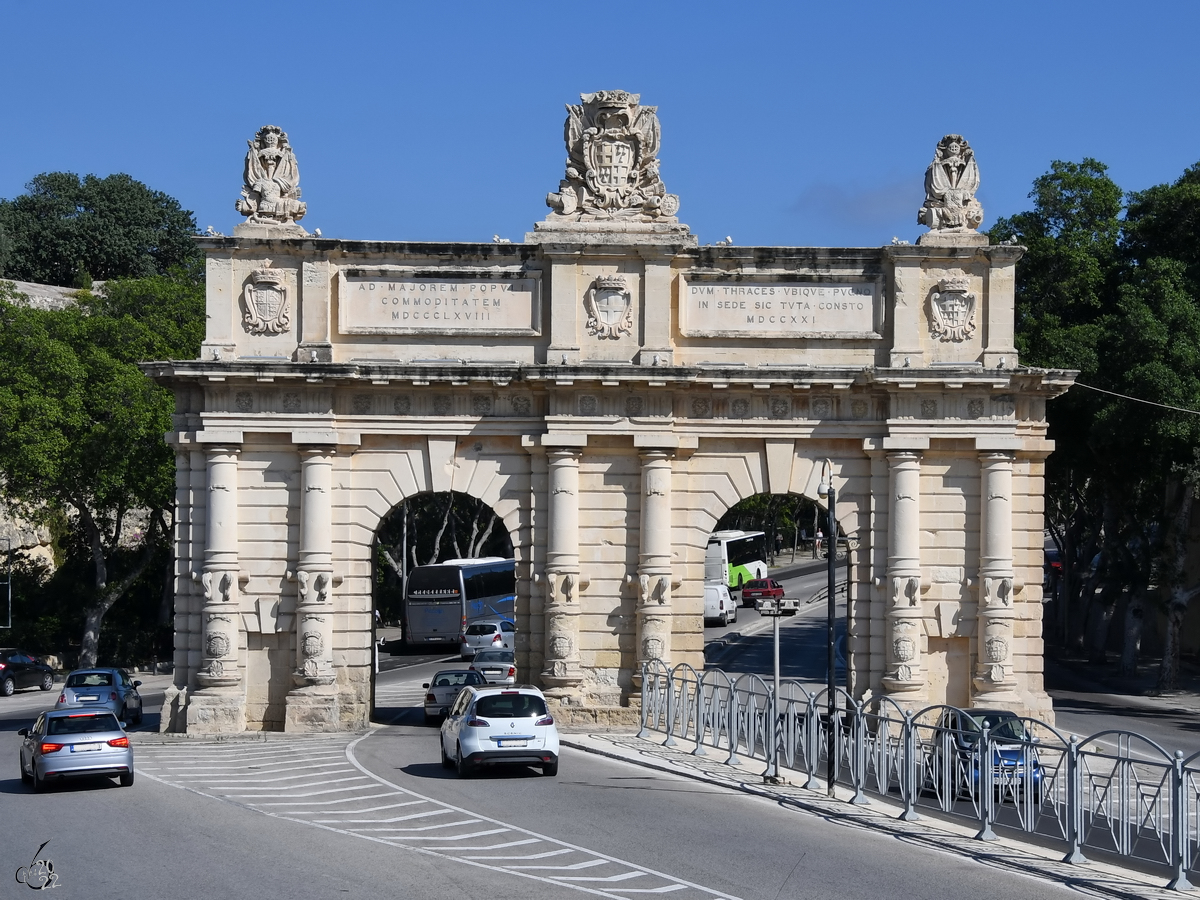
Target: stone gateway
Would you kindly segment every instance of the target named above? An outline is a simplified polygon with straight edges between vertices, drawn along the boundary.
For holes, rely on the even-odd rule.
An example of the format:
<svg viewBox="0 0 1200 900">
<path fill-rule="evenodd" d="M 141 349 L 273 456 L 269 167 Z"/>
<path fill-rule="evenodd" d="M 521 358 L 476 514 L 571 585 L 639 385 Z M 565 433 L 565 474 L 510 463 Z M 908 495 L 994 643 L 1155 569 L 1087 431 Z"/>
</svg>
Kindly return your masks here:
<svg viewBox="0 0 1200 900">
<path fill-rule="evenodd" d="M 207 333 L 200 359 L 145 364 L 178 398 L 171 443 L 177 454 L 175 680 L 164 707 L 163 730 L 194 732 L 361 730 L 373 710 L 375 535 L 390 511 L 421 492 L 461 491 L 492 507 L 510 533 L 517 567 L 517 658 L 521 679 L 541 684 L 565 718 L 602 722 L 634 719 L 642 664 L 653 660 L 702 666 L 705 544 L 722 514 L 741 499 L 765 492 L 817 498 L 823 460 L 831 460 L 842 530 L 856 538 L 849 589 L 848 681 L 855 697 L 889 696 L 911 707 L 938 702 L 1009 707 L 1048 719 L 1053 713 L 1042 683 L 1041 600 L 1045 402 L 1069 388 L 1074 373 L 1021 368 L 1013 340 L 1015 246 L 991 246 L 979 231 L 978 166 L 966 140 L 951 134 L 938 143 L 921 218 L 932 228 L 914 245 L 837 249 L 698 246 L 659 174 L 657 111 L 625 91 L 601 91 L 568 108 L 566 173 L 547 200 L 552 212 L 519 244 L 330 241 L 304 232 L 295 155 L 282 130 L 268 125 L 250 143 L 239 211 L 248 218 L 232 235 L 199 238 L 207 254 Z"/>
</svg>

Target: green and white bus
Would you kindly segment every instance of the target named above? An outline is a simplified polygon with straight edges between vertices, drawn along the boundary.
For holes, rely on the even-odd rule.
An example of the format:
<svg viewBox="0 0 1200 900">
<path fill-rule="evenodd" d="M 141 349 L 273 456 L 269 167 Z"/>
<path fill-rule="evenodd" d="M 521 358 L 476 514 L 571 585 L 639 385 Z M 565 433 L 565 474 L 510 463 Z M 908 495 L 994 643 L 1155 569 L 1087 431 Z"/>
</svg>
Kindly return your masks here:
<svg viewBox="0 0 1200 900">
<path fill-rule="evenodd" d="M 724 583 L 732 591 L 740 591 L 743 584 L 754 579 L 767 577 L 768 568 L 765 558 L 765 533 L 761 531 L 726 530 L 713 532 L 707 545 L 705 563 L 705 581 L 711 583 Z"/>
</svg>

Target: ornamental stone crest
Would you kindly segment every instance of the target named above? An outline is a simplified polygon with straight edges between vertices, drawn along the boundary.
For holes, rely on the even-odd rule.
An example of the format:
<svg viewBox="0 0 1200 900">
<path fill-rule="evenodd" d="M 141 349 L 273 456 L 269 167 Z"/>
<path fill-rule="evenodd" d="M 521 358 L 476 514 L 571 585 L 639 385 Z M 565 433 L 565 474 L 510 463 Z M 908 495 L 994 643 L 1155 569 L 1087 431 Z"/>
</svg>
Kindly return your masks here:
<svg viewBox="0 0 1200 900">
<path fill-rule="evenodd" d="M 316 657 L 321 655 L 323 648 L 323 640 L 321 635 L 316 632 L 307 632 L 302 635 L 301 646 L 302 654 L 306 657 Z"/>
<path fill-rule="evenodd" d="M 969 290 L 970 286 L 968 279 L 961 277 L 949 277 L 938 282 L 938 289 L 931 294 L 930 325 L 932 335 L 939 340 L 945 342 L 961 342 L 969 338 L 976 330 L 975 314 L 976 308 L 976 295 Z"/>
<path fill-rule="evenodd" d="M 547 203 L 554 211 L 550 218 L 589 221 L 617 218 L 645 222 L 673 222 L 679 207 L 679 196 L 667 193 L 659 175 L 657 154 L 660 142 L 660 127 L 656 107 L 640 106 L 640 95 L 616 90 L 581 95 L 582 105 L 569 106 L 564 135 L 568 154 L 565 176 L 557 192 L 547 195 Z"/>
<path fill-rule="evenodd" d="M 980 179 L 978 167 L 969 144 L 961 135 L 951 134 L 943 137 L 937 146 L 934 159 L 927 170 L 925 178 L 926 199 L 918 214 L 918 223 L 926 225 L 934 231 L 968 232 L 976 230 L 983 220 L 983 208 L 975 198 Z"/>
<path fill-rule="evenodd" d="M 570 655 L 572 647 L 570 638 L 564 635 L 559 634 L 551 638 L 550 643 L 550 649 L 552 657 L 559 659 L 565 659 Z"/>
<path fill-rule="evenodd" d="M 300 200 L 299 175 L 296 159 L 285 132 L 275 125 L 266 125 L 257 132 L 253 140 L 249 141 L 245 163 L 242 196 L 235 204 L 237 211 L 246 217 L 248 225 L 282 226 L 299 234 L 308 234 L 296 223 L 306 214 L 306 204 Z"/>
<path fill-rule="evenodd" d="M 603 275 L 596 278 L 583 299 L 587 317 L 586 327 L 589 333 L 601 339 L 618 340 L 622 335 L 631 333 L 633 327 L 632 298 L 624 276 L 619 275 Z"/>
<path fill-rule="evenodd" d="M 211 632 L 207 635 L 206 642 L 206 652 L 209 657 L 217 658 L 226 656 L 231 646 L 228 638 L 223 632 Z"/>
<path fill-rule="evenodd" d="M 289 297 L 283 270 L 271 268 L 272 260 L 266 259 L 263 267 L 254 270 L 243 294 L 245 311 L 242 325 L 248 333 L 258 335 L 284 333 L 290 329 Z"/>
</svg>

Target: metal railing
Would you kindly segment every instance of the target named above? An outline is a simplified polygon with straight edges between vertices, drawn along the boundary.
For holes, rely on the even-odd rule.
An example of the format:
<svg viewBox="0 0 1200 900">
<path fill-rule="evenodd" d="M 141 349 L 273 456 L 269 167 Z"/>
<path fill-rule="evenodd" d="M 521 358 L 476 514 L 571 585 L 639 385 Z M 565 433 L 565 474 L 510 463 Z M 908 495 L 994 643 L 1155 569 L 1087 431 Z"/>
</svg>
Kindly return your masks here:
<svg viewBox="0 0 1200 900">
<path fill-rule="evenodd" d="M 996 840 L 999 833 L 1034 836 L 1038 842 L 1061 845 L 1066 863 L 1086 863 L 1087 854 L 1164 873 L 1168 889 L 1191 890 L 1189 878 L 1200 866 L 1200 754 L 1171 753 L 1149 739 L 1128 731 L 1108 730 L 1080 739 L 1033 718 L 998 720 L 980 727 L 955 707 L 933 706 L 914 712 L 885 696 L 862 704 L 839 688 L 832 722 L 826 710 L 826 688 L 813 693 L 795 681 L 782 681 L 778 699 L 761 676 L 650 663 L 643 666 L 640 738 L 662 734 L 664 747 L 684 740 L 694 744 L 693 755 L 722 757 L 730 765 L 752 758 L 766 762 L 765 775 L 779 766 L 805 775 L 804 787 L 815 788 L 827 780 L 831 764 L 834 781 L 850 790 L 852 803 L 869 803 L 871 795 L 901 806 L 900 819 L 913 820 L 925 815 L 973 821 L 979 840 Z M 834 729 L 834 758 L 830 761 L 827 742 L 830 727 Z"/>
</svg>

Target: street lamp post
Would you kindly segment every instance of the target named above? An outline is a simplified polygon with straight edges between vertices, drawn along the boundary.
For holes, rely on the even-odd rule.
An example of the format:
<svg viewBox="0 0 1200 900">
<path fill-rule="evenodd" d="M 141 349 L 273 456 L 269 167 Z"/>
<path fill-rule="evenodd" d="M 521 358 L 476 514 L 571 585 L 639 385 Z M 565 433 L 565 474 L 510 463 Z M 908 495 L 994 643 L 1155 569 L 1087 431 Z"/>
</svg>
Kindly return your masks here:
<svg viewBox="0 0 1200 900">
<path fill-rule="evenodd" d="M 833 484 L 832 461 L 825 459 L 822 465 L 822 479 L 818 489 L 819 496 L 828 500 L 828 522 L 827 543 L 828 565 L 827 638 L 827 794 L 831 799 L 834 795 L 836 751 L 835 716 L 835 602 L 836 580 L 836 548 L 838 544 L 838 524 L 835 516 L 836 490 Z"/>
</svg>

